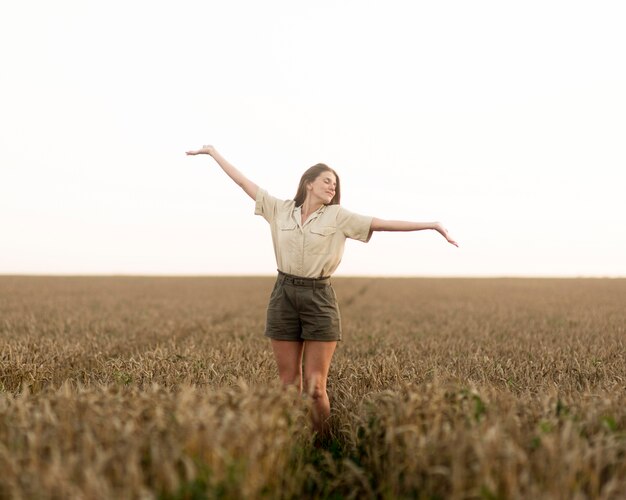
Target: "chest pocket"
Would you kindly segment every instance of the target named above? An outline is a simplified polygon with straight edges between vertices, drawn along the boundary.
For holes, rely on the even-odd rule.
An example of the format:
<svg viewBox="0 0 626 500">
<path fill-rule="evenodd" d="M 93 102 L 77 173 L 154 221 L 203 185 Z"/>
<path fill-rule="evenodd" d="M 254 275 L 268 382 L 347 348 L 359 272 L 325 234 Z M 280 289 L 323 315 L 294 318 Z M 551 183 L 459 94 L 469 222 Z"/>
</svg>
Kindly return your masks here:
<svg viewBox="0 0 626 500">
<path fill-rule="evenodd" d="M 310 236 L 308 240 L 307 249 L 311 254 L 321 255 L 330 253 L 334 236 L 337 231 L 337 226 L 312 226 L 310 229 Z"/>
<path fill-rule="evenodd" d="M 298 235 L 297 225 L 295 221 L 285 220 L 283 221 L 279 221 L 277 225 L 278 229 L 277 234 L 278 244 L 280 248 L 288 252 L 293 252 L 293 250 L 297 245 L 296 239 Z"/>
<path fill-rule="evenodd" d="M 279 221 L 278 226 L 279 230 L 284 231 L 291 231 L 295 229 L 297 225 L 294 221 Z"/>
</svg>

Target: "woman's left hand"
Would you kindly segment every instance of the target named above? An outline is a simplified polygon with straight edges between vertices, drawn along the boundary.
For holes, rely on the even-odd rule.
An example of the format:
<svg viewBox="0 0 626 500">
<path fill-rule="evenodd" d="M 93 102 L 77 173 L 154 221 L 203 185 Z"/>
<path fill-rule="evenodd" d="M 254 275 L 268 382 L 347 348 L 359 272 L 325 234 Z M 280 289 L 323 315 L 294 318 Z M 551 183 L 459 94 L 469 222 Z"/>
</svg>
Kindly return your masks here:
<svg viewBox="0 0 626 500">
<path fill-rule="evenodd" d="M 440 222 L 436 222 L 435 225 L 434 229 L 440 233 L 449 243 L 457 247 L 459 246 L 457 242 L 453 239 L 452 239 L 447 230 Z"/>
</svg>

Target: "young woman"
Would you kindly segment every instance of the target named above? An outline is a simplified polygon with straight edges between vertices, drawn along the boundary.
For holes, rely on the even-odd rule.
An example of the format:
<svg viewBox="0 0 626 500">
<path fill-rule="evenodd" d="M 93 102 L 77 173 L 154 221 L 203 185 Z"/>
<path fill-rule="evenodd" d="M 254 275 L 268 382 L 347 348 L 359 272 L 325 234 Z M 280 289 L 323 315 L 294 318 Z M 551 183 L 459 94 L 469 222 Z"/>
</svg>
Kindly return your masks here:
<svg viewBox="0 0 626 500">
<path fill-rule="evenodd" d="M 188 151 L 187 155 L 209 154 L 230 178 L 244 190 L 256 203 L 255 214 L 263 216 L 270 224 L 278 270 L 278 276 L 268 304 L 265 336 L 270 337 L 280 379 L 284 385 L 296 385 L 302 392 L 303 386 L 312 399 L 313 407 L 312 419 L 314 428 L 320 435 L 326 433 L 330 407 L 326 388 L 328 372 L 337 341 L 341 340 L 340 315 L 335 294 L 329 279 L 341 261 L 346 237 L 368 242 L 373 231 L 416 231 L 430 229 L 437 231 L 451 244 L 458 246 L 439 222 L 416 222 L 383 220 L 352 213 L 340 206 L 340 182 L 336 172 L 322 163 L 308 169 L 302 176 L 294 200 L 280 200 L 270 195 L 247 178 L 223 157 L 213 146 L 205 145 L 200 150 Z M 304 378 L 302 369 L 304 360 Z"/>
</svg>

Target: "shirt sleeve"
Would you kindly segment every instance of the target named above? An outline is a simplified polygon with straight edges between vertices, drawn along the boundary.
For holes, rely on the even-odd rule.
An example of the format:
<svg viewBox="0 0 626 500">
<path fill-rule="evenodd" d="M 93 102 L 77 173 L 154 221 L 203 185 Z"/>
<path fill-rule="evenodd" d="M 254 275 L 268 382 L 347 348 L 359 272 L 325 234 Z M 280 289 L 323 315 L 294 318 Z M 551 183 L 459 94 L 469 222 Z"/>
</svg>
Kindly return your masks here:
<svg viewBox="0 0 626 500">
<path fill-rule="evenodd" d="M 371 225 L 373 218 L 374 217 L 357 214 L 349 211 L 341 207 L 337 215 L 337 227 L 344 233 L 346 237 L 364 242 L 368 242 L 372 236 Z"/>
<path fill-rule="evenodd" d="M 262 215 L 270 224 L 275 219 L 278 206 L 282 201 L 272 196 L 264 189 L 258 188 L 255 203 L 255 215 Z"/>
</svg>

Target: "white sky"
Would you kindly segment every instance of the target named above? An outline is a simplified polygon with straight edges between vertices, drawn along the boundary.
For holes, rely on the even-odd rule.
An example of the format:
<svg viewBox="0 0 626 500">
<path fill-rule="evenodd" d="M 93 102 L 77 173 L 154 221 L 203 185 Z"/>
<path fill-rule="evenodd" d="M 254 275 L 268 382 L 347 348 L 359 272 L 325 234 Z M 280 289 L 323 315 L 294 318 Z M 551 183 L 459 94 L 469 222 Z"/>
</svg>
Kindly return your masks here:
<svg viewBox="0 0 626 500">
<path fill-rule="evenodd" d="M 534 1 L 514 2 L 492 1 L 393 2 L 341 1 L 49 1 L 4 2 L 0 8 L 0 274 L 273 274 L 276 269 L 267 222 L 253 215 L 253 202 L 207 157 L 185 157 L 184 152 L 210 142 L 251 179 L 278 197 L 292 198 L 303 170 L 320 161 L 340 172 L 343 206 L 353 211 L 382 218 L 443 222 L 462 246 L 457 250 L 433 232 L 375 234 L 368 245 L 350 241 L 337 275 L 483 275 L 626 276 L 626 202 L 623 194 L 626 162 L 626 5 L 622 2 Z"/>
</svg>

